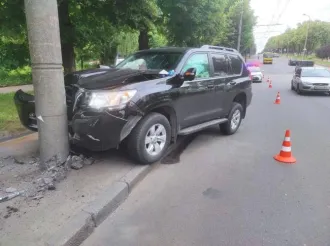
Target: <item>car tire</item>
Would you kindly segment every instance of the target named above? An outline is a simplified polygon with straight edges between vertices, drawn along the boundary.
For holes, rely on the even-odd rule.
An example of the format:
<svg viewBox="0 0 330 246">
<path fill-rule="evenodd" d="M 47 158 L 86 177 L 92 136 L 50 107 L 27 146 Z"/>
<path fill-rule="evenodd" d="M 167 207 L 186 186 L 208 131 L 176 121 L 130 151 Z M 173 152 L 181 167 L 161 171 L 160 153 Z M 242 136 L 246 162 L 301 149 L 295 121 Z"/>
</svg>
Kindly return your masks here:
<svg viewBox="0 0 330 246">
<path fill-rule="evenodd" d="M 171 135 L 171 126 L 168 120 L 164 115 L 157 113 L 150 113 L 140 121 L 130 134 L 128 139 L 127 146 L 128 154 L 136 161 L 141 164 L 150 164 L 159 161 L 162 157 L 167 149 L 170 143 Z M 152 130 L 160 131 L 158 135 L 156 134 L 152 134 Z M 153 141 L 153 143 L 146 143 L 147 136 L 150 136 L 148 141 Z M 156 141 L 157 136 L 165 141 Z M 156 150 L 156 146 L 161 149 Z"/>
<path fill-rule="evenodd" d="M 228 121 L 224 123 L 220 124 L 220 131 L 225 135 L 231 135 L 235 133 L 239 129 L 242 119 L 244 110 L 241 104 L 237 103 L 238 102 L 233 102 L 232 108 L 228 116 Z M 237 123 L 235 124 L 233 123 L 233 126 L 232 124 L 233 121 Z M 239 118 L 236 117 L 239 116 Z M 236 126 L 234 127 L 233 127 L 234 125 Z"/>
</svg>

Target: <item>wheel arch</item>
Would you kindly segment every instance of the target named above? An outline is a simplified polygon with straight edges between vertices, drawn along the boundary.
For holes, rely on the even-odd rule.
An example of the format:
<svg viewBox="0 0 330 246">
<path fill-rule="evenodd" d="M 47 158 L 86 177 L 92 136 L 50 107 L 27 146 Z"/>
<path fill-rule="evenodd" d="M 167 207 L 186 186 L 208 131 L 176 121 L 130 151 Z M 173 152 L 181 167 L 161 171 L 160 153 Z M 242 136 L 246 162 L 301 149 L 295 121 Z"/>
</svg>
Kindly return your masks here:
<svg viewBox="0 0 330 246">
<path fill-rule="evenodd" d="M 243 109 L 243 118 L 245 118 L 247 105 L 247 97 L 245 93 L 243 92 L 241 92 L 235 96 L 233 100 L 233 102 L 236 102 L 242 105 Z"/>
<path fill-rule="evenodd" d="M 177 135 L 178 131 L 178 126 L 177 115 L 175 110 L 172 106 L 168 105 L 156 105 L 147 111 L 145 115 L 146 115 L 153 112 L 161 114 L 165 116 L 168 120 L 171 126 L 171 142 L 176 142 Z"/>
</svg>

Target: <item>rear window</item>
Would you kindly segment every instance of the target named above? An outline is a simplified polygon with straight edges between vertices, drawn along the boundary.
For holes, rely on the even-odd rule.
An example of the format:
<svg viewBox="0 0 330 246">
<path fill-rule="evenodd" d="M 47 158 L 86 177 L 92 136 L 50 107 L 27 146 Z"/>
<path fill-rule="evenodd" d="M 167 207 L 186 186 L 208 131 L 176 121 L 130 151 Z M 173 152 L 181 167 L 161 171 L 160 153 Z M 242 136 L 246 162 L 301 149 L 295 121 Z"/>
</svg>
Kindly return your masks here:
<svg viewBox="0 0 330 246">
<path fill-rule="evenodd" d="M 248 67 L 248 71 L 249 70 L 252 72 L 260 72 L 261 71 L 260 67 Z"/>
<path fill-rule="evenodd" d="M 263 58 L 272 58 L 272 55 L 270 54 L 264 53 L 263 56 Z"/>
<path fill-rule="evenodd" d="M 215 54 L 211 54 L 212 59 L 214 68 L 214 75 L 217 76 L 223 76 L 228 75 L 230 68 L 229 70 L 229 65 L 228 60 L 227 60 L 225 55 L 221 54 L 217 54 L 213 53 Z"/>
<path fill-rule="evenodd" d="M 229 59 L 229 62 L 231 66 L 231 74 L 236 75 L 241 75 L 242 72 L 243 62 L 239 56 L 235 55 L 228 55 Z"/>
</svg>

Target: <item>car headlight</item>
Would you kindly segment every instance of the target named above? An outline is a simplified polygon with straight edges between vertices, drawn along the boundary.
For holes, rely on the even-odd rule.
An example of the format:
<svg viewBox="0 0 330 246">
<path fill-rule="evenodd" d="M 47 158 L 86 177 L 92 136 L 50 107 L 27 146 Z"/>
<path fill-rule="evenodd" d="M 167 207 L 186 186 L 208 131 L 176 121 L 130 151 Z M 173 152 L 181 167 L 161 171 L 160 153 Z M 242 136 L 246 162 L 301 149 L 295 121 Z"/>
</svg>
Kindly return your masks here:
<svg viewBox="0 0 330 246">
<path fill-rule="evenodd" d="M 314 84 L 312 83 L 306 82 L 302 82 L 303 85 L 312 86 Z"/>
<path fill-rule="evenodd" d="M 134 90 L 128 90 L 124 91 L 104 91 L 92 92 L 89 96 L 88 105 L 89 107 L 98 109 L 105 108 L 121 108 L 125 106 L 133 97 L 136 93 L 138 91 Z"/>
</svg>

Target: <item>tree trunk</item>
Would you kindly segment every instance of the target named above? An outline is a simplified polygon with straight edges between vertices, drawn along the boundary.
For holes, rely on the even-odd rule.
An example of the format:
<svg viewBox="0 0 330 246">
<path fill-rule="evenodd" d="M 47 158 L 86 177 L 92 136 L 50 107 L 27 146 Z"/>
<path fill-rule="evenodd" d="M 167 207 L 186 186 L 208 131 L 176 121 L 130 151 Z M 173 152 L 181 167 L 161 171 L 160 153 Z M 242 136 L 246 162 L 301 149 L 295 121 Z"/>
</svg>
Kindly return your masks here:
<svg viewBox="0 0 330 246">
<path fill-rule="evenodd" d="M 100 56 L 100 64 L 103 65 L 110 65 L 114 64 L 117 53 L 117 49 L 116 45 L 110 45 L 112 46 L 105 47 L 103 51 Z"/>
<path fill-rule="evenodd" d="M 69 43 L 63 43 L 62 46 L 62 55 L 64 71 L 64 74 L 70 73 L 76 71 L 75 55 L 74 50 L 73 44 Z"/>
<path fill-rule="evenodd" d="M 73 72 L 76 70 L 75 58 L 74 47 L 74 38 L 75 40 L 74 28 L 73 24 L 71 22 L 69 14 L 69 0 L 60 0 L 59 3 L 58 9 L 59 15 L 60 29 L 61 39 L 62 51 L 62 55 L 64 71 L 65 74 Z"/>
<path fill-rule="evenodd" d="M 139 50 L 149 49 L 149 40 L 148 31 L 146 30 L 140 30 L 139 39 Z"/>
</svg>

